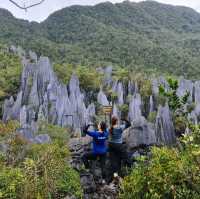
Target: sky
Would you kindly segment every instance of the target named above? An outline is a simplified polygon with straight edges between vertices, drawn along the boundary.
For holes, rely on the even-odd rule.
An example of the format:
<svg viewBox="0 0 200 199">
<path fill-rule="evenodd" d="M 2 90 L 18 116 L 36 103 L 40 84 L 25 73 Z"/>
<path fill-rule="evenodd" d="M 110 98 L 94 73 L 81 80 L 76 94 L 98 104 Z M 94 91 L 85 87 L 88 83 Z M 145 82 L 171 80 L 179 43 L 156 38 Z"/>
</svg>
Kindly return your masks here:
<svg viewBox="0 0 200 199">
<path fill-rule="evenodd" d="M 68 6 L 75 5 L 94 5 L 103 2 L 107 1 L 105 0 L 45 0 L 45 2 L 38 6 L 34 7 L 30 9 L 26 12 L 25 11 L 18 8 L 11 3 L 7 0 L 0 0 L 0 8 L 5 8 L 9 10 L 15 17 L 20 18 L 26 19 L 30 21 L 36 21 L 40 22 L 46 19 L 49 15 L 55 11 Z M 170 4 L 175 5 L 181 5 L 190 7 L 200 12 L 200 0 L 157 0 L 158 2 Z M 27 5 L 40 1 L 41 0 L 14 0 L 17 2 L 23 6 L 25 1 Z M 122 2 L 124 0 L 110 0 L 111 2 L 116 3 Z M 132 1 L 137 2 L 142 1 L 140 0 L 134 0 Z"/>
</svg>

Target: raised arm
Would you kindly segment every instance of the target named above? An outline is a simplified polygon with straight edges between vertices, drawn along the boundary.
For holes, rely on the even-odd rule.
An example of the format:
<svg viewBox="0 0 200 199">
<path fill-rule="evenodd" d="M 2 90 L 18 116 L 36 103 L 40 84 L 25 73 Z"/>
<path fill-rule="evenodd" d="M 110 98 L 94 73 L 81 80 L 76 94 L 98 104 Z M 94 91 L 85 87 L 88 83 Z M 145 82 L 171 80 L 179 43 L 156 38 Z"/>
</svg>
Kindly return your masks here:
<svg viewBox="0 0 200 199">
<path fill-rule="evenodd" d="M 90 126 L 91 125 L 86 125 L 88 126 L 85 126 L 83 130 L 84 134 L 86 134 L 92 137 L 97 137 L 98 135 L 99 134 L 95 131 L 88 131 L 88 130 Z"/>
<path fill-rule="evenodd" d="M 131 124 L 127 119 L 123 119 L 124 122 L 125 120 L 125 124 L 123 125 L 121 125 L 121 127 L 123 131 L 131 126 Z"/>
<path fill-rule="evenodd" d="M 95 131 L 87 131 L 86 134 L 92 137 L 98 137 L 98 133 Z"/>
</svg>

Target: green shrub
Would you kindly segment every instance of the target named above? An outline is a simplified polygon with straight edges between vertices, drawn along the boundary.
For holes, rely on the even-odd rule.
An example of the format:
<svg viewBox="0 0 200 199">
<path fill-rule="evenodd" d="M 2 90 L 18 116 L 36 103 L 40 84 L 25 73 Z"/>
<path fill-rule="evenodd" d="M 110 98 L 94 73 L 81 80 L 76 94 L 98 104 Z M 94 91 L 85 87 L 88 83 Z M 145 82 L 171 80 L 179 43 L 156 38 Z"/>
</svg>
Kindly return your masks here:
<svg viewBox="0 0 200 199">
<path fill-rule="evenodd" d="M 27 157 L 24 162 L 23 165 L 24 172 L 26 177 L 26 181 L 28 182 L 25 187 L 25 191 L 24 193 L 26 197 L 24 198 L 36 198 L 38 194 L 44 198 L 45 198 L 49 195 L 53 196 L 57 193 L 56 188 L 56 182 L 58 178 L 62 175 L 65 165 L 65 158 L 67 158 L 69 154 L 65 146 L 61 148 L 58 144 L 54 144 L 32 145 L 28 152 Z M 31 194 L 29 195 L 26 194 Z"/>
<path fill-rule="evenodd" d="M 14 133 L 19 126 L 19 122 L 17 121 L 9 121 L 6 123 L 2 123 L 4 122 L 0 121 L 0 137 L 4 137 L 13 133 Z"/>
<path fill-rule="evenodd" d="M 8 148 L 7 153 L 0 153 L 0 198 L 11 199 L 29 199 L 62 198 L 73 195 L 80 199 L 82 196 L 82 191 L 78 174 L 71 168 L 68 162 L 70 154 L 67 147 L 68 134 L 67 130 L 56 126 L 46 125 L 42 129 L 45 133 L 49 133 L 53 140 L 51 144 L 32 144 L 28 142 L 20 136 L 13 132 L 16 126 L 10 123 L 7 125 L 0 125 L 0 130 L 3 132 L 5 128 L 4 134 L 10 136 L 4 136 L 3 142 L 7 144 Z"/>
<path fill-rule="evenodd" d="M 112 92 L 110 96 L 112 102 L 116 102 L 118 98 L 118 94 L 116 92 Z"/>
<path fill-rule="evenodd" d="M 116 80 L 123 81 L 121 82 L 127 83 L 128 83 L 128 82 L 130 75 L 130 70 L 129 72 L 128 68 L 116 67 L 113 69 L 113 78 Z"/>
<path fill-rule="evenodd" d="M 185 150 L 180 152 L 176 149 L 170 149 L 166 147 L 160 148 L 152 148 L 152 158 L 147 162 L 142 161 L 134 168 L 129 176 L 124 179 L 121 185 L 121 189 L 120 198 L 125 199 L 175 199 L 173 198 L 180 199 L 185 198 L 196 199 L 200 198 L 200 194 L 199 190 L 200 184 L 200 173 L 199 162 L 197 162 L 195 156 L 191 150 Z M 198 151 L 200 152 L 200 147 L 198 147 Z M 197 153 L 199 158 L 200 153 Z"/>
<path fill-rule="evenodd" d="M 186 118 L 182 116 L 177 116 L 179 117 L 175 117 L 174 120 L 174 124 L 176 135 L 179 136 L 185 133 L 185 131 L 187 127 L 187 122 Z"/>
<path fill-rule="evenodd" d="M 149 122 L 154 123 L 156 120 L 157 112 L 150 112 L 147 119 Z"/>
<path fill-rule="evenodd" d="M 121 116 L 122 118 L 126 118 L 128 116 L 129 106 L 126 104 L 122 104 L 124 105 L 119 106 L 119 110 L 121 111 Z"/>
<path fill-rule="evenodd" d="M 68 128 L 63 128 L 59 126 L 47 123 L 48 122 L 43 121 L 42 120 L 39 124 L 38 134 L 48 134 L 51 138 L 53 140 L 57 140 L 62 141 L 66 143 L 69 139 L 70 135 L 69 130 Z"/>
<path fill-rule="evenodd" d="M 0 106 L 2 107 L 3 102 L 7 97 L 12 95 L 12 96 L 17 94 L 20 84 L 20 77 L 22 70 L 22 66 L 20 58 L 17 56 L 8 52 L 7 49 L 0 46 Z M 2 111 L 0 111 L 0 116 L 2 113 Z"/>
<path fill-rule="evenodd" d="M 80 181 L 79 177 L 75 171 L 68 166 L 67 160 L 69 156 L 69 152 L 65 146 L 61 147 L 56 143 L 52 144 L 38 145 L 32 145 L 27 156 L 27 158 L 24 163 L 24 170 L 26 178 L 27 183 L 25 187 L 26 190 L 25 193 L 32 193 L 27 197 L 24 198 L 34 198 L 39 195 L 43 198 L 50 196 L 53 198 L 57 197 L 61 198 L 67 195 L 74 195 L 78 198 L 82 198 L 82 190 L 80 185 Z"/>
<path fill-rule="evenodd" d="M 23 191 L 23 187 L 25 183 L 25 181 L 23 173 L 21 169 L 17 168 L 5 167 L 1 167 L 0 170 L 0 198 L 9 199 L 16 199 L 21 198 L 21 194 Z"/>
<path fill-rule="evenodd" d="M 79 66 L 78 68 L 77 66 L 77 72 L 76 72 L 79 78 L 80 82 L 80 87 L 86 91 L 86 92 L 95 91 L 97 92 L 99 90 L 102 80 L 102 75 L 100 73 L 99 74 L 95 68 L 83 66 Z"/>
<path fill-rule="evenodd" d="M 28 144 L 27 140 L 26 140 L 21 136 L 17 134 L 13 134 L 8 138 L 7 142 L 8 146 L 8 149 L 6 153 L 6 160 L 7 164 L 12 165 L 17 165 L 25 158 L 27 145 Z"/>
<path fill-rule="evenodd" d="M 58 194 L 62 197 L 67 196 L 65 195 L 75 196 L 77 198 L 82 198 L 83 192 L 83 191 L 80 184 L 80 177 L 78 173 L 69 167 L 66 166 L 63 172 L 61 177 L 60 178 L 57 182 L 57 188 Z"/>
<path fill-rule="evenodd" d="M 100 87 L 102 79 L 102 74 L 98 73 L 96 69 L 92 67 L 84 66 L 74 66 L 70 64 L 55 64 L 54 68 L 60 80 L 66 84 L 68 84 L 70 80 L 72 74 L 74 73 L 78 76 L 80 83 L 80 87 L 86 91 L 88 92 L 93 91 L 98 91 L 98 90 Z"/>
</svg>

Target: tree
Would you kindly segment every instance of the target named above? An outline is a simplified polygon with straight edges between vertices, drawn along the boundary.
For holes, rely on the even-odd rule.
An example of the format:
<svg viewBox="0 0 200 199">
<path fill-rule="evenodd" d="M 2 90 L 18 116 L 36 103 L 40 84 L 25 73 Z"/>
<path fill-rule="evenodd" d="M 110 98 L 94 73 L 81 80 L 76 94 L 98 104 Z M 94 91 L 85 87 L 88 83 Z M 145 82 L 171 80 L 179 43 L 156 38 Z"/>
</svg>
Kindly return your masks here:
<svg viewBox="0 0 200 199">
<path fill-rule="evenodd" d="M 19 8 L 24 10 L 27 11 L 27 9 L 31 8 L 38 5 L 42 4 L 45 0 L 38 0 L 37 2 L 27 5 L 26 4 L 24 1 L 22 6 L 19 2 L 18 2 L 15 0 L 9 0 L 10 2 Z"/>
</svg>

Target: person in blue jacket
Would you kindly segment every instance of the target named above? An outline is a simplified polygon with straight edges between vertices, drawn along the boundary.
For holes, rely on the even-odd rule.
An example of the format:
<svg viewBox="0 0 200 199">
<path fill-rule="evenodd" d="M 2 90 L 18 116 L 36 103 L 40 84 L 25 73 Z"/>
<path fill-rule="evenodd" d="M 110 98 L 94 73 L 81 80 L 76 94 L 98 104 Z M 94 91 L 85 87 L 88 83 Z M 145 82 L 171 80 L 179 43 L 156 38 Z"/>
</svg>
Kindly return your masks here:
<svg viewBox="0 0 200 199">
<path fill-rule="evenodd" d="M 106 161 L 107 145 L 106 141 L 108 138 L 108 133 L 107 129 L 106 124 L 105 122 L 100 122 L 100 123 L 98 126 L 98 130 L 96 131 L 90 131 L 88 130 L 90 126 L 91 125 L 87 125 L 84 129 L 84 133 L 92 137 L 93 137 L 92 150 L 91 152 L 88 152 L 83 155 L 82 158 L 84 164 L 87 169 L 89 168 L 89 161 L 92 160 L 96 160 L 98 157 L 100 161 L 100 165 L 102 173 L 102 178 L 104 179 L 106 178 L 106 174 L 105 165 Z"/>
</svg>

